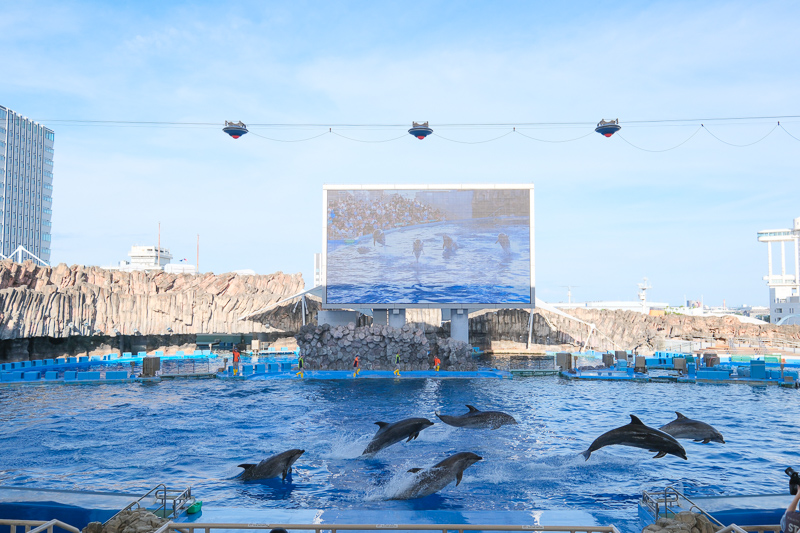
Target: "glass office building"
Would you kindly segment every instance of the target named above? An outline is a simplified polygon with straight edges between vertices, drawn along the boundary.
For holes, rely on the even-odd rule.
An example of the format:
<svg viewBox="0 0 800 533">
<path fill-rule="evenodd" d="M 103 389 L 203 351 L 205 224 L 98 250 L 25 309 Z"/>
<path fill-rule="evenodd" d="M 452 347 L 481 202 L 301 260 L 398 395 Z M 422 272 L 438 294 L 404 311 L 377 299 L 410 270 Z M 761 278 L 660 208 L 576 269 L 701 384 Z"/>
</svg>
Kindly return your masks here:
<svg viewBox="0 0 800 533">
<path fill-rule="evenodd" d="M 0 252 L 7 257 L 21 246 L 45 262 L 50 263 L 51 246 L 54 137 L 53 131 L 0 105 L 0 188 L 0 230 L 2 237 Z"/>
</svg>

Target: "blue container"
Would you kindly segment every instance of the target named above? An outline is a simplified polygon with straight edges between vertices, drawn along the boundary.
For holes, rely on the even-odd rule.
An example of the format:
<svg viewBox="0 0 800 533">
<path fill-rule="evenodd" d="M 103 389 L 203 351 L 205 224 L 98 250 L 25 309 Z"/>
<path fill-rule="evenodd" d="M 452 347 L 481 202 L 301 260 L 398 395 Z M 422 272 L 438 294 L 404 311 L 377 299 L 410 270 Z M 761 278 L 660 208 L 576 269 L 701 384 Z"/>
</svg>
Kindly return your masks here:
<svg viewBox="0 0 800 533">
<path fill-rule="evenodd" d="M 194 350 L 193 356 L 201 356 L 203 355 L 203 351 L 201 350 Z"/>
<path fill-rule="evenodd" d="M 766 379 L 766 369 L 764 361 L 750 361 L 750 373 L 752 379 Z"/>
<path fill-rule="evenodd" d="M 90 356 L 90 361 L 103 361 L 105 356 L 99 355 L 94 355 Z"/>
<path fill-rule="evenodd" d="M 730 376 L 727 370 L 720 370 L 702 369 L 697 371 L 697 379 L 718 380 L 727 380 Z"/>
<path fill-rule="evenodd" d="M 2 381 L 18 381 L 22 380 L 22 372 L 20 371 L 13 371 L 6 373 L 2 374 Z"/>
<path fill-rule="evenodd" d="M 34 367 L 38 367 L 43 366 L 43 361 L 41 360 L 32 360 L 31 362 L 31 366 Z"/>
<path fill-rule="evenodd" d="M 128 379 L 128 375 L 127 371 L 106 371 L 104 379 L 109 380 L 123 380 Z"/>
<path fill-rule="evenodd" d="M 66 362 L 71 364 L 72 363 L 77 363 L 78 361 L 79 360 L 75 357 L 68 357 L 66 361 Z"/>
<path fill-rule="evenodd" d="M 687 362 L 687 372 L 690 377 L 695 376 L 696 374 L 696 364 L 693 362 Z"/>
<path fill-rule="evenodd" d="M 0 365 L 0 371 L 9 371 L 13 368 L 13 364 L 11 363 L 3 363 L 1 364 Z"/>
<path fill-rule="evenodd" d="M 97 371 L 83 371 L 81 372 L 77 372 L 77 378 L 75 379 L 82 380 L 101 380 L 101 372 Z"/>
<path fill-rule="evenodd" d="M 253 365 L 243 365 L 242 368 L 242 373 L 248 375 L 249 375 L 253 374 L 254 370 L 253 369 Z"/>
<path fill-rule="evenodd" d="M 618 360 L 620 361 L 617 361 L 617 369 L 620 370 L 626 370 L 627 368 L 627 361 L 622 360 Z"/>
<path fill-rule="evenodd" d="M 164 352 L 162 351 L 155 351 L 155 356 L 160 357 L 164 357 Z"/>
<path fill-rule="evenodd" d="M 66 381 L 70 381 L 70 380 L 74 381 L 76 378 L 77 372 L 75 371 L 65 371 L 64 376 L 64 380 Z"/>
<path fill-rule="evenodd" d="M 266 371 L 266 365 L 264 364 L 256 364 L 255 367 L 255 373 L 265 373 Z"/>
<path fill-rule="evenodd" d="M 136 358 L 142 358 L 147 356 L 147 353 L 143 351 L 139 351 L 137 354 Z"/>
<path fill-rule="evenodd" d="M 280 364 L 282 372 L 283 371 L 291 371 L 292 369 L 293 363 L 291 362 L 281 362 Z"/>
<path fill-rule="evenodd" d="M 58 379 L 58 372 L 56 371 L 46 371 L 45 374 L 44 379 L 47 380 L 53 380 Z"/>
<path fill-rule="evenodd" d="M 89 362 L 89 357 L 87 356 L 81 356 L 76 359 L 78 359 L 78 363 L 84 363 Z"/>
<path fill-rule="evenodd" d="M 122 358 L 132 358 L 132 352 L 123 352 L 122 356 L 124 357 Z"/>
<path fill-rule="evenodd" d="M 38 381 L 40 378 L 40 372 L 36 371 L 33 371 L 29 372 L 24 372 L 23 377 L 24 381 Z"/>
<path fill-rule="evenodd" d="M 53 359 L 44 359 L 43 362 L 43 366 L 50 366 L 56 363 L 55 362 Z"/>
<path fill-rule="evenodd" d="M 280 364 L 278 363 L 268 363 L 267 366 L 267 372 L 276 372 L 280 371 Z"/>
<path fill-rule="evenodd" d="M 201 355 L 203 355 L 207 356 L 211 355 L 211 350 L 202 350 Z"/>
<path fill-rule="evenodd" d="M 13 362 L 12 364 L 12 368 L 14 369 L 18 369 L 23 368 L 23 362 Z"/>
</svg>

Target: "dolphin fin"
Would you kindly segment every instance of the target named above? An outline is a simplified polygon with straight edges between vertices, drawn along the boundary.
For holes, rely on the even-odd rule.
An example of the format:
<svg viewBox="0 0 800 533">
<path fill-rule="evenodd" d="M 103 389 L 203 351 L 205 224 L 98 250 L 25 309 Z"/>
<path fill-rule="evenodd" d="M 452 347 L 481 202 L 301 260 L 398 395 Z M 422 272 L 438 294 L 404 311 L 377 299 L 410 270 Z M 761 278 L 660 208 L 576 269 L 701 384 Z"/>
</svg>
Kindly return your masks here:
<svg viewBox="0 0 800 533">
<path fill-rule="evenodd" d="M 710 439 L 707 438 L 702 441 L 703 444 L 707 444 L 710 443 Z"/>
<path fill-rule="evenodd" d="M 656 458 L 655 459 L 664 457 L 664 456 L 668 453 L 664 451 L 660 451 L 652 458 Z"/>
<path fill-rule="evenodd" d="M 382 429 L 389 425 L 388 423 L 379 421 L 378 422 L 374 422 L 374 424 L 379 426 L 380 429 Z"/>
<path fill-rule="evenodd" d="M 644 424 L 639 418 L 632 414 L 628 416 L 630 416 L 631 420 L 630 424 L 633 424 L 644 425 Z"/>
<path fill-rule="evenodd" d="M 285 480 L 288 474 L 289 475 L 291 472 L 291 466 L 290 466 L 285 469 L 284 470 L 282 474 L 282 480 Z"/>
<path fill-rule="evenodd" d="M 423 469 L 421 468 L 412 468 L 407 471 L 409 473 L 416 473 L 421 471 Z"/>
<path fill-rule="evenodd" d="M 408 442 L 412 440 L 417 438 L 419 436 L 419 432 L 415 432 L 417 433 L 412 433 L 408 438 L 406 442 Z"/>
<path fill-rule="evenodd" d="M 237 466 L 246 470 L 252 468 L 256 466 L 255 464 L 241 464 Z"/>
<path fill-rule="evenodd" d="M 479 412 L 479 410 L 473 406 L 467 404 L 466 406 L 469 410 L 470 413 L 477 412 Z"/>
<path fill-rule="evenodd" d="M 463 475 L 463 471 L 461 471 L 457 473 L 456 478 L 456 486 L 458 486 L 462 480 Z"/>
<path fill-rule="evenodd" d="M 437 410 L 436 412 L 435 410 L 435 415 L 440 418 L 441 418 L 440 413 L 441 412 Z"/>
<path fill-rule="evenodd" d="M 687 417 L 679 412 L 676 411 L 677 419 L 686 419 Z"/>
<path fill-rule="evenodd" d="M 588 449 L 580 453 L 580 456 L 581 454 L 584 458 L 587 462 L 591 454 L 591 451 Z"/>
</svg>

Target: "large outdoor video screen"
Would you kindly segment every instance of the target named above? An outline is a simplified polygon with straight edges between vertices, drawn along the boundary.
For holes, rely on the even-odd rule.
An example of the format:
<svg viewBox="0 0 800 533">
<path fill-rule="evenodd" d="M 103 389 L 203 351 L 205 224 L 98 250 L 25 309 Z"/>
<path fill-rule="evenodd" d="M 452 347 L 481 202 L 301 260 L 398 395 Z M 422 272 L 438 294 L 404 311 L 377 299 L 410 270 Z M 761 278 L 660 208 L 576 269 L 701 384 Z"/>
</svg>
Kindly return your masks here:
<svg viewBox="0 0 800 533">
<path fill-rule="evenodd" d="M 497 186 L 445 186 L 389 187 L 375 186 L 325 187 L 323 192 L 326 211 L 323 268 L 326 290 L 323 304 L 326 308 L 349 307 L 504 307 L 531 307 L 533 296 L 533 186 Z"/>
</svg>

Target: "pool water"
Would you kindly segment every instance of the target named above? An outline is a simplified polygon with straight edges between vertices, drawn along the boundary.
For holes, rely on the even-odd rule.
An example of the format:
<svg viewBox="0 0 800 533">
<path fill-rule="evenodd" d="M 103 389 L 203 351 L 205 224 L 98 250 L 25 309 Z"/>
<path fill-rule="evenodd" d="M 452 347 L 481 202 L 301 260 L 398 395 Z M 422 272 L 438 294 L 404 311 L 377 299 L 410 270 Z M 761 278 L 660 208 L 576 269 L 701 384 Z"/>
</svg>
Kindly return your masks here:
<svg viewBox="0 0 800 533">
<path fill-rule="evenodd" d="M 776 387 L 568 381 L 553 377 L 524 379 L 244 381 L 215 380 L 128 384 L 3 387 L 0 392 L 0 484 L 47 488 L 141 492 L 161 482 L 175 488 L 189 486 L 205 506 L 288 509 L 323 509 L 381 511 L 476 511 L 505 512 L 570 509 L 591 513 L 600 523 L 620 525 L 626 531 L 636 531 L 636 504 L 642 490 L 678 484 L 690 495 L 750 494 L 788 490 L 786 466 L 800 466 L 797 426 L 800 421 L 799 392 Z M 711 423 L 723 434 L 727 444 L 701 444 L 683 440 L 689 461 L 670 456 L 655 461 L 648 451 L 618 446 L 595 451 L 587 462 L 579 454 L 601 433 L 627 423 L 631 412 L 650 425 L 659 426 L 675 418 L 674 411 Z M 471 451 L 485 458 L 466 470 L 462 483 L 420 500 L 388 500 L 408 482 L 407 469 L 430 466 L 460 451 Z M 395 444 L 369 459 L 359 456 L 377 429 L 375 421 L 391 422 L 410 417 L 426 417 L 437 423 L 411 442 Z M 243 482 L 237 479 L 239 463 L 251 463 L 290 448 L 306 449 L 289 481 Z M 433 413 L 466 413 L 466 403 L 484 410 L 503 410 L 516 417 L 520 424 L 493 430 L 470 430 L 443 425 Z"/>
</svg>

